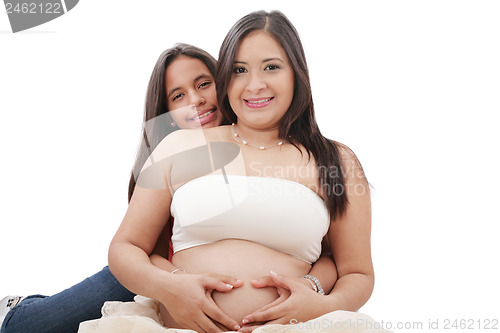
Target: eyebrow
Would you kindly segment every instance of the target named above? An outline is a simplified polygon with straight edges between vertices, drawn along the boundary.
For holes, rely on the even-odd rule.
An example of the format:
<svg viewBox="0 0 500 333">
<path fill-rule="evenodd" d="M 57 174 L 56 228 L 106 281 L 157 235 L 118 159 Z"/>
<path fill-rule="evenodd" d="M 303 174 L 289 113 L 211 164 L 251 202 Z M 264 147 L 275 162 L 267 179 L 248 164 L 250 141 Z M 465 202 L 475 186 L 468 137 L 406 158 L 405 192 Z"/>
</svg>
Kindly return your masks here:
<svg viewBox="0 0 500 333">
<path fill-rule="evenodd" d="M 263 60 L 262 63 L 266 63 L 265 62 L 277 60 L 281 62 L 285 62 L 278 57 L 274 57 L 272 58 L 268 58 Z M 234 61 L 235 65 L 236 63 L 247 64 L 247 62 L 242 61 L 236 61 L 238 60 Z"/>
<path fill-rule="evenodd" d="M 210 78 L 211 76 L 207 74 L 201 74 L 192 81 L 195 82 L 203 78 Z M 167 97 L 168 98 L 176 91 L 180 89 L 181 89 L 181 87 L 177 87 L 172 89 L 168 92 Z"/>
</svg>

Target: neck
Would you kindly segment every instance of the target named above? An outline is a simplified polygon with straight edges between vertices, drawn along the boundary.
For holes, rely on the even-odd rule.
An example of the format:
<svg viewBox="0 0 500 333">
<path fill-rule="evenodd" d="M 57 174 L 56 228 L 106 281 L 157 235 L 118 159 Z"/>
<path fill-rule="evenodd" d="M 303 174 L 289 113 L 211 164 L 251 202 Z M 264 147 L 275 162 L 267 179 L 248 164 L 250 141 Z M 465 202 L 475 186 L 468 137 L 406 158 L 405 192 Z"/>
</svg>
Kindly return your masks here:
<svg viewBox="0 0 500 333">
<path fill-rule="evenodd" d="M 233 136 L 239 141 L 244 144 L 254 148 L 261 149 L 265 149 L 272 148 L 277 146 L 281 146 L 285 140 L 281 140 L 279 137 L 279 131 L 278 127 L 262 129 L 256 129 L 246 126 L 242 124 L 233 124 L 232 127 L 233 132 Z"/>
</svg>

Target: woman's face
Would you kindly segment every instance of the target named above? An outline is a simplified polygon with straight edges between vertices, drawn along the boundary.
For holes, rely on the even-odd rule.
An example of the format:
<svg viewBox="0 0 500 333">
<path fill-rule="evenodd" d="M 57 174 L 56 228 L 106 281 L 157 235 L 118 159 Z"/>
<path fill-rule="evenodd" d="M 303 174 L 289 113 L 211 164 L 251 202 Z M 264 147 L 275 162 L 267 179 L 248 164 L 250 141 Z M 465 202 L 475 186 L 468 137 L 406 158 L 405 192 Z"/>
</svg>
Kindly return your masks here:
<svg viewBox="0 0 500 333">
<path fill-rule="evenodd" d="M 233 73 L 228 89 L 228 96 L 229 102 L 238 119 L 238 123 L 244 123 L 248 126 L 256 128 L 274 128 L 278 126 L 281 119 L 288 109 L 293 98 L 294 86 L 294 72 L 291 66 L 287 55 L 281 46 L 269 33 L 262 31 L 254 31 L 242 40 L 238 48 L 233 66 Z"/>
<path fill-rule="evenodd" d="M 218 108 L 214 78 L 206 65 L 201 60 L 182 55 L 169 64 L 166 70 L 165 81 L 165 86 L 167 97 L 167 107 L 176 125 L 181 129 L 204 128 L 214 127 L 220 125 L 222 121 L 222 116 Z"/>
</svg>

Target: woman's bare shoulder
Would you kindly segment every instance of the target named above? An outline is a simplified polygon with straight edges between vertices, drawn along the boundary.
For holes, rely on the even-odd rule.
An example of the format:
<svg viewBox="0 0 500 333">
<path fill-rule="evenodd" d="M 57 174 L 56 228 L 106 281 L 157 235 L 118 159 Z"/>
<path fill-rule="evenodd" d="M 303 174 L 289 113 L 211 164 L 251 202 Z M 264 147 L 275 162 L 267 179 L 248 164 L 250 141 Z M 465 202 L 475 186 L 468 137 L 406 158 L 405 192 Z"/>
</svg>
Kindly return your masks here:
<svg viewBox="0 0 500 333">
<path fill-rule="evenodd" d="M 157 147 L 163 146 L 167 146 L 171 145 L 184 148 L 192 148 L 207 144 L 208 141 L 224 141 L 227 136 L 227 126 L 221 126 L 217 127 L 203 129 L 181 129 L 174 132 L 165 137 L 160 143 Z"/>
<path fill-rule="evenodd" d="M 357 158 L 354 152 L 350 147 L 343 143 L 335 140 L 329 139 L 328 139 L 336 149 L 342 162 L 346 161 L 347 162 L 352 161 L 350 160 L 356 159 L 357 161 Z"/>
<path fill-rule="evenodd" d="M 167 135 L 153 150 L 150 155 L 149 161 L 159 161 L 183 153 L 196 150 L 196 148 L 205 147 L 208 142 L 221 141 L 227 141 L 227 134 L 228 130 L 223 126 L 205 129 L 181 129 Z M 145 167 L 150 166 L 147 160 Z"/>
<path fill-rule="evenodd" d="M 337 149 L 342 167 L 343 173 L 346 181 L 353 180 L 353 177 L 366 182 L 366 178 L 360 161 L 357 156 L 351 148 L 345 144 L 334 140 L 330 140 L 335 146 Z"/>
<path fill-rule="evenodd" d="M 159 153 L 162 155 L 171 155 L 194 148 L 206 145 L 207 143 L 207 135 L 211 129 L 180 129 L 166 136 L 158 145 L 155 149 L 153 153 Z"/>
</svg>

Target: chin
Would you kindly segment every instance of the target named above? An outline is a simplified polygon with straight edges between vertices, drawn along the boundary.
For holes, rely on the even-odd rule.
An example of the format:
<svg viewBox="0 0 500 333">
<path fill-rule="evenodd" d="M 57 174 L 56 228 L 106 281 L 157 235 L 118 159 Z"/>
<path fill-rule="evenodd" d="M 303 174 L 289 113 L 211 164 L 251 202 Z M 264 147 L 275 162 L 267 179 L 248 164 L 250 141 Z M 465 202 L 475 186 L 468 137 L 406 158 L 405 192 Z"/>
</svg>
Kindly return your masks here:
<svg viewBox="0 0 500 333">
<path fill-rule="evenodd" d="M 216 127 L 221 125 L 221 117 L 219 116 L 215 119 L 214 120 L 202 125 L 201 127 L 204 128 L 211 128 Z"/>
<path fill-rule="evenodd" d="M 217 127 L 218 125 L 218 121 L 213 121 L 215 122 L 212 122 L 202 125 L 202 128 L 210 128 Z"/>
</svg>

